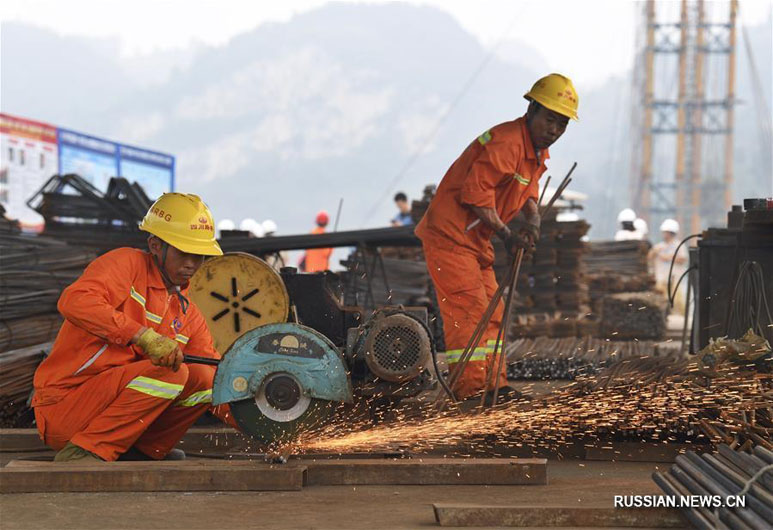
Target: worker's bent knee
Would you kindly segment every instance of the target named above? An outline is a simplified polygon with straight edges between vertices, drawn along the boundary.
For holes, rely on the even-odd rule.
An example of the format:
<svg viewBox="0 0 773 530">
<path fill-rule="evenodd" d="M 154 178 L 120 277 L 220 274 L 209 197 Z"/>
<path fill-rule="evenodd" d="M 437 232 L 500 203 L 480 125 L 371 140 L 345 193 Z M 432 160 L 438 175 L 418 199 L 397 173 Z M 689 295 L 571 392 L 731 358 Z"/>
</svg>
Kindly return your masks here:
<svg viewBox="0 0 773 530">
<path fill-rule="evenodd" d="M 215 367 L 203 365 L 186 365 L 189 373 L 187 382 L 187 386 L 201 388 L 212 388 L 215 374 Z"/>
</svg>

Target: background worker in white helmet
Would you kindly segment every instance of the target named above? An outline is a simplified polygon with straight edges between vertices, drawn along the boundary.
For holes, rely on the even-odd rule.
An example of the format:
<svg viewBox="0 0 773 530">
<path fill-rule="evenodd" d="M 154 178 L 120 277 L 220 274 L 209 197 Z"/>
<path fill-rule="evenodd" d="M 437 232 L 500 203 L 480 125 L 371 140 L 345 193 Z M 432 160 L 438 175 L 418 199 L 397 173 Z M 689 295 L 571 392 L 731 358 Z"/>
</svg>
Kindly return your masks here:
<svg viewBox="0 0 773 530">
<path fill-rule="evenodd" d="M 242 220 L 239 227 L 240 230 L 247 232 L 253 237 L 261 238 L 265 236 L 263 225 L 254 219 L 250 218 L 245 218 L 247 219 Z"/>
<path fill-rule="evenodd" d="M 634 221 L 634 229 L 640 237 L 638 238 L 645 241 L 649 241 L 649 231 L 647 222 L 643 219 L 637 217 Z"/>
<path fill-rule="evenodd" d="M 677 282 L 686 269 L 688 254 L 686 246 L 682 246 L 674 259 L 674 254 L 680 242 L 677 236 L 680 229 L 679 223 L 673 219 L 665 219 L 660 226 L 663 240 L 653 246 L 648 255 L 648 259 L 656 281 L 656 290 L 667 295 L 669 272 L 673 258 L 674 264 L 671 274 L 671 290 L 675 288 Z M 680 286 L 676 294 L 674 302 L 674 308 L 677 314 L 683 314 L 686 294 L 686 278 Z"/>
<path fill-rule="evenodd" d="M 635 211 L 629 208 L 624 208 L 618 215 L 617 220 L 619 228 L 614 237 L 614 241 L 638 240 L 642 239 L 641 235 L 636 229 L 634 225 L 637 217 Z"/>
<path fill-rule="evenodd" d="M 215 224 L 208 208 L 195 194 L 166 193 L 151 206 L 139 228 L 149 234 L 147 251 L 130 248 L 115 249 L 95 259 L 75 282 L 64 290 L 57 306 L 65 320 L 49 355 L 38 367 L 34 379 L 35 394 L 32 403 L 40 436 L 47 445 L 58 451 L 54 461 L 111 461 L 119 459 L 156 460 L 171 456 L 179 460 L 185 453 L 173 449 L 191 425 L 211 407 L 215 367 L 183 364 L 183 352 L 219 359 L 203 316 L 186 295 L 189 281 L 207 256 L 220 256 L 222 252 L 215 238 Z M 216 412 L 222 418 L 228 420 L 227 408 Z"/>
<path fill-rule="evenodd" d="M 289 258 L 285 251 L 277 251 L 270 254 L 263 256 L 263 259 L 277 271 L 286 266 Z M 266 219 L 261 223 L 264 233 L 264 237 L 274 237 L 279 226 L 271 219 Z"/>
</svg>

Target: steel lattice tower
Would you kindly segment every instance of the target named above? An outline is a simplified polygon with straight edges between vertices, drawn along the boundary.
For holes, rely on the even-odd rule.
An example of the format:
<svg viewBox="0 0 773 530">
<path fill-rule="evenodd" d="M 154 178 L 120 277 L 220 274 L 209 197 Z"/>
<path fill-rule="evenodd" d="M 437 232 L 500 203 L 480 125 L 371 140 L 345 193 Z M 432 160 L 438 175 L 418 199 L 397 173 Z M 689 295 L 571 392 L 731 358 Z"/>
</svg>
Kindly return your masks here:
<svg viewBox="0 0 773 530">
<path fill-rule="evenodd" d="M 735 96 L 735 60 L 737 0 L 722 3 L 720 7 L 727 9 L 727 18 L 721 21 L 707 21 L 704 0 L 681 0 L 678 21 L 658 21 L 657 9 L 670 3 L 647 0 L 644 5 L 643 20 L 640 31 L 645 37 L 638 59 L 634 82 L 640 105 L 634 109 L 633 124 L 639 131 L 634 136 L 634 204 L 637 212 L 650 224 L 666 217 L 677 218 L 685 233 L 695 233 L 708 223 L 720 223 L 732 203 L 733 165 L 733 127 Z M 707 91 L 708 65 L 714 66 L 713 74 L 723 74 L 722 83 L 712 85 L 713 91 Z M 658 170 L 655 162 L 669 158 L 673 165 L 665 170 Z M 678 72 L 674 83 L 668 81 L 669 64 Z M 722 149 L 717 149 L 716 138 L 723 138 Z"/>
</svg>

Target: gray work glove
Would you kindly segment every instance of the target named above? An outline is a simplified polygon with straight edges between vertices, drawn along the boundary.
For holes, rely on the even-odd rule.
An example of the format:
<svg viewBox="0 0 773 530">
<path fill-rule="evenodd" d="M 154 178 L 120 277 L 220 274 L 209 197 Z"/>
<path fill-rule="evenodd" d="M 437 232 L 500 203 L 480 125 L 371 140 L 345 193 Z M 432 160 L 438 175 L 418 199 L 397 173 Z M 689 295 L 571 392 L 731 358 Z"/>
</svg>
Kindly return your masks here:
<svg viewBox="0 0 773 530">
<path fill-rule="evenodd" d="M 514 231 L 506 226 L 495 233 L 503 242 L 506 250 L 510 255 L 514 255 L 519 249 L 523 249 L 526 257 L 530 256 L 534 252 L 536 239 L 534 239 L 532 233 L 525 230 Z"/>
</svg>

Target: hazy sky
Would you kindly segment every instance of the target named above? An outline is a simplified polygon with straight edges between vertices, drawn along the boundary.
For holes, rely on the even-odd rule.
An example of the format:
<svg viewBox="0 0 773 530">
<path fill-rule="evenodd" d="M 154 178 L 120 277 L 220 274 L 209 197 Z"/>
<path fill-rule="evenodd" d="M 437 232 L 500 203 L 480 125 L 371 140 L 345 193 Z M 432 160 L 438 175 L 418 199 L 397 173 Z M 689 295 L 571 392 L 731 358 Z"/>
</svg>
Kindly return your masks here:
<svg viewBox="0 0 773 530">
<path fill-rule="evenodd" d="M 236 35 L 265 22 L 286 21 L 294 15 L 325 4 L 324 0 L 72 0 L 4 0 L 0 6 L 2 20 L 17 20 L 45 27 L 62 34 L 96 37 L 116 37 L 120 40 L 122 53 L 128 56 L 142 55 L 153 51 L 187 47 L 195 42 L 211 45 L 221 45 Z M 435 6 L 448 12 L 486 45 L 492 46 L 504 37 L 524 41 L 540 51 L 547 62 L 545 70 L 560 71 L 574 78 L 578 84 L 587 87 L 601 83 L 610 76 L 625 70 L 632 64 L 636 18 L 642 4 L 640 0 L 416 0 L 409 3 Z M 741 14 L 743 23 L 755 24 L 765 19 L 770 11 L 773 0 L 741 0 Z M 665 10 L 678 7 L 677 0 L 659 0 Z"/>
</svg>

